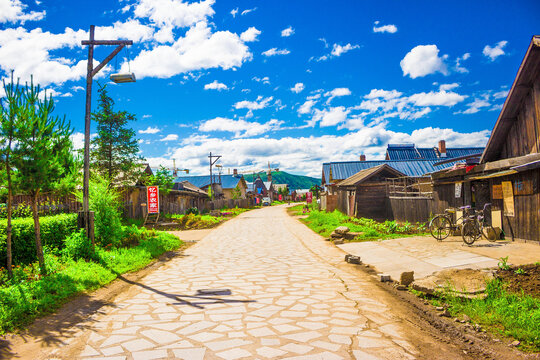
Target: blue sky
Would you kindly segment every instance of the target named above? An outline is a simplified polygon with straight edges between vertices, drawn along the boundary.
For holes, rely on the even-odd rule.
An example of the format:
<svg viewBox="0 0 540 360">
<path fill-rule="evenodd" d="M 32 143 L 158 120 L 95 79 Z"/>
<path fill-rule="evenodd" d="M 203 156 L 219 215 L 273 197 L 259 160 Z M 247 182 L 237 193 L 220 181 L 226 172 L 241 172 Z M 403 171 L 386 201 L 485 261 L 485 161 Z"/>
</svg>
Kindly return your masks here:
<svg viewBox="0 0 540 360">
<path fill-rule="evenodd" d="M 229 1 L 211 0 L 192 2 L 176 0 L 94 1 L 70 1 L 0 0 L 0 77 L 5 78 L 11 69 L 24 82 L 32 75 L 56 99 L 56 113 L 67 115 L 75 129 L 74 142 L 80 147 L 84 122 L 85 80 L 87 51 L 79 42 L 87 38 L 89 25 L 95 23 L 97 39 L 132 39 L 136 43 L 109 65 L 95 80 L 107 84 L 109 74 L 121 69 L 133 71 L 139 80 L 134 84 L 108 85 L 118 109 L 135 113 L 138 120 L 130 125 L 137 131 L 143 156 L 154 166 L 161 164 L 171 167 L 173 158 L 179 167 L 191 169 L 192 173 L 206 174 L 208 151 L 222 155 L 223 168 L 247 170 L 266 168 L 267 164 L 294 173 L 320 176 L 322 162 L 355 160 L 364 153 L 368 159 L 382 159 L 388 143 L 412 142 L 420 146 L 433 146 L 443 138 L 449 146 L 483 146 L 487 141 L 532 36 L 540 33 L 540 3 L 536 1 L 456 1 L 443 3 L 430 1 Z M 113 47 L 97 47 L 94 61 L 102 60 Z M 93 111 L 98 103 L 94 84 Z"/>
</svg>

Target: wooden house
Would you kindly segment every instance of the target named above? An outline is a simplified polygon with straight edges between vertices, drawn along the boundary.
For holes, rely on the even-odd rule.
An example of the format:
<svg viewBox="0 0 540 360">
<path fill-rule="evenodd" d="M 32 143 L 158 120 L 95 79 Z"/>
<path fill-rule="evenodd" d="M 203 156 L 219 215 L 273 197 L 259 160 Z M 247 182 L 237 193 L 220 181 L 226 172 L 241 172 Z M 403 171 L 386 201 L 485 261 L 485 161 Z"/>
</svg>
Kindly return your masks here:
<svg viewBox="0 0 540 360">
<path fill-rule="evenodd" d="M 493 226 L 501 227 L 508 238 L 540 242 L 540 194 L 539 190 L 540 176 L 540 36 L 534 36 L 529 46 L 480 160 L 480 164 L 459 169 L 440 171 L 432 175 L 435 195 L 439 202 L 439 212 L 446 206 L 457 206 L 469 204 L 481 209 L 486 202 L 492 203 L 490 214 Z"/>
<path fill-rule="evenodd" d="M 350 216 L 363 217 L 371 218 L 377 220 L 385 220 L 393 216 L 388 213 L 387 200 L 387 179 L 403 177 L 406 175 L 386 164 L 382 164 L 377 166 L 359 171 L 359 172 L 340 182 L 335 186 L 337 193 L 337 209 Z"/>
</svg>

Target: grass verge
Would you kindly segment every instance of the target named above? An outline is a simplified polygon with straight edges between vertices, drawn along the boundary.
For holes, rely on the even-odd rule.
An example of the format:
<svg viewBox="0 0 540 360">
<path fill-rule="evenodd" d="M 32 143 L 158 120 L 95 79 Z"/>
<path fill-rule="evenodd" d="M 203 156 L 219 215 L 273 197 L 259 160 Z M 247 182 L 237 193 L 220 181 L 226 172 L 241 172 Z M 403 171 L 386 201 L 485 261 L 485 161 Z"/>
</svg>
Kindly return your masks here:
<svg viewBox="0 0 540 360">
<path fill-rule="evenodd" d="M 131 272 L 144 268 L 155 258 L 168 251 L 176 249 L 183 244 L 181 240 L 170 234 L 163 232 L 148 231 L 149 235 L 139 241 L 139 245 L 129 248 L 122 248 L 107 250 L 98 247 L 94 261 L 65 259 L 48 252 L 46 258 L 49 275 L 45 276 L 37 275 L 34 269 L 38 264 L 32 264 L 26 267 L 19 266 L 14 269 L 16 280 L 5 282 L 0 289 L 0 334 L 19 329 L 32 322 L 36 317 L 51 313 L 58 308 L 70 298 L 81 293 L 94 290 L 107 284 L 123 273 Z"/>
<path fill-rule="evenodd" d="M 483 299 L 464 299 L 454 296 L 448 291 L 440 292 L 437 298 L 431 300 L 434 305 L 438 306 L 446 304 L 451 315 L 458 318 L 467 315 L 473 323 L 477 323 L 492 333 L 504 337 L 510 337 L 521 342 L 519 348 L 524 351 L 535 352 L 540 352 L 540 299 L 524 294 L 509 293 L 505 288 L 504 282 L 499 279 L 495 279 L 488 283 L 486 289 L 487 298 Z"/>
<path fill-rule="evenodd" d="M 315 232 L 325 237 L 329 237 L 332 232 L 339 226 L 347 226 L 351 232 L 361 233 L 353 241 L 361 241 L 381 239 L 388 239 L 416 235 L 422 235 L 425 231 L 425 224 L 411 224 L 407 222 L 400 224 L 394 221 L 377 222 L 371 219 L 350 217 L 336 210 L 330 213 L 317 210 L 316 204 L 307 207 L 304 204 L 291 207 L 288 210 L 291 215 L 307 215 L 307 218 L 299 219 Z"/>
<path fill-rule="evenodd" d="M 188 214 L 184 215 L 178 214 L 169 214 L 165 215 L 165 217 L 178 224 L 178 228 L 183 230 L 200 229 L 205 229 L 212 228 L 229 219 L 237 216 L 242 213 L 250 210 L 251 209 L 237 208 L 230 209 L 225 209 L 221 210 L 219 216 L 214 216 L 207 214 Z"/>
</svg>

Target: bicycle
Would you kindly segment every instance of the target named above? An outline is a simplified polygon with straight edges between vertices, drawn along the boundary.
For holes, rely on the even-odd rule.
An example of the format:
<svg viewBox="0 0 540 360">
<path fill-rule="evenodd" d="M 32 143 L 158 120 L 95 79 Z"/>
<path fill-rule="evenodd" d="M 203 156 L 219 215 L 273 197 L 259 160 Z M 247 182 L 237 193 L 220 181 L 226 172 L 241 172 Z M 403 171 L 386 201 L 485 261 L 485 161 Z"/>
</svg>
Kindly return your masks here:
<svg viewBox="0 0 540 360">
<path fill-rule="evenodd" d="M 448 237 L 450 234 L 459 229 L 460 226 L 459 221 L 464 219 L 471 207 L 470 204 L 466 206 L 458 207 L 463 211 L 463 215 L 456 219 L 456 222 L 453 221 L 453 214 L 456 213 L 456 208 L 451 208 L 445 209 L 444 214 L 439 214 L 432 219 L 429 224 L 430 233 L 436 240 L 441 241 Z"/>
<path fill-rule="evenodd" d="M 463 220 L 463 225 L 461 230 L 464 243 L 470 246 L 478 239 L 482 236 L 491 242 L 496 241 L 495 231 L 491 224 L 487 224 L 485 214 L 487 207 L 491 206 L 491 203 L 486 203 L 482 210 L 477 210 L 473 215 L 469 215 L 466 219 Z"/>
</svg>

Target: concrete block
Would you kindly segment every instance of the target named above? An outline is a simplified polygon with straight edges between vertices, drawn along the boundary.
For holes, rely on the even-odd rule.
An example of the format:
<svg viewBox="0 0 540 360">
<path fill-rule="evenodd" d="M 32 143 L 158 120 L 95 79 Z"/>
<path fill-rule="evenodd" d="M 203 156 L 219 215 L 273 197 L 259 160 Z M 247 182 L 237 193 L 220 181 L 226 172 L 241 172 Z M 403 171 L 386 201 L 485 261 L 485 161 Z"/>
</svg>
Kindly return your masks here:
<svg viewBox="0 0 540 360">
<path fill-rule="evenodd" d="M 379 276 L 381 282 L 387 282 L 391 281 L 391 279 L 390 275 L 386 274 L 381 274 L 383 273 L 377 275 Z"/>
<path fill-rule="evenodd" d="M 409 286 L 413 281 L 414 283 L 414 271 L 407 271 L 409 272 L 405 272 L 401 273 L 400 280 L 400 284 L 407 286 Z"/>
<path fill-rule="evenodd" d="M 361 264 L 361 260 L 359 256 L 350 255 L 347 261 L 347 262 L 353 264 Z"/>
<path fill-rule="evenodd" d="M 344 243 L 344 240 L 342 239 L 335 239 L 334 242 L 335 245 L 339 245 Z"/>
<path fill-rule="evenodd" d="M 343 235 L 344 234 L 348 233 L 351 230 L 346 226 L 340 226 L 335 229 L 335 232 Z"/>
</svg>

